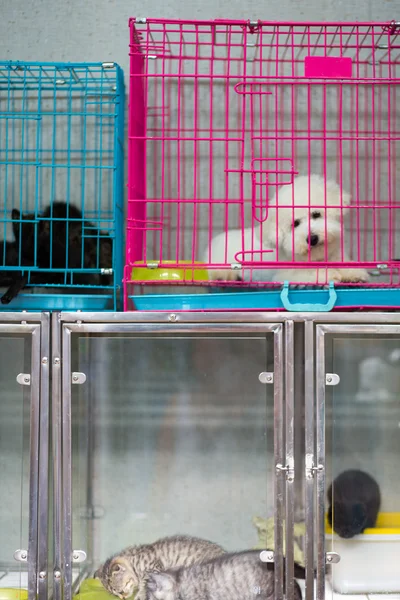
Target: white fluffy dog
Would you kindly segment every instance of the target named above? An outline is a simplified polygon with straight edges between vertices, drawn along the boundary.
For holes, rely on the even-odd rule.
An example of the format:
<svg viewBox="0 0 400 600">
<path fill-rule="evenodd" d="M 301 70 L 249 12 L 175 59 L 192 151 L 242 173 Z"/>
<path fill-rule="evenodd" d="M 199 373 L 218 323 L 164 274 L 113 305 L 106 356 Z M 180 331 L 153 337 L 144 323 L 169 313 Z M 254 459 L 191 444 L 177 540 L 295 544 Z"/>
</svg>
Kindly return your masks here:
<svg viewBox="0 0 400 600">
<path fill-rule="evenodd" d="M 274 253 L 263 253 L 262 260 L 266 262 L 272 261 L 276 270 L 281 262 L 294 262 L 298 263 L 317 262 L 348 262 L 344 247 L 343 217 L 347 214 L 351 196 L 340 188 L 336 182 L 324 179 L 317 175 L 295 177 L 292 185 L 283 185 L 269 204 L 268 218 L 262 225 L 262 247 L 259 237 L 249 229 L 245 229 L 243 233 L 239 230 L 230 230 L 214 237 L 211 243 L 211 263 L 236 263 L 235 254 L 251 250 L 255 251 L 255 260 L 261 260 L 257 249 L 273 249 Z M 284 268 L 273 271 L 256 269 L 257 277 L 252 276 L 252 280 L 284 282 L 282 281 L 326 284 L 328 281 L 341 282 L 364 282 L 368 280 L 368 274 L 364 269 L 340 268 L 302 268 L 299 264 L 299 268 Z M 240 278 L 241 271 L 229 270 L 209 270 L 210 280 L 232 280 Z M 204 262 L 210 262 L 208 249 L 203 258 Z"/>
</svg>

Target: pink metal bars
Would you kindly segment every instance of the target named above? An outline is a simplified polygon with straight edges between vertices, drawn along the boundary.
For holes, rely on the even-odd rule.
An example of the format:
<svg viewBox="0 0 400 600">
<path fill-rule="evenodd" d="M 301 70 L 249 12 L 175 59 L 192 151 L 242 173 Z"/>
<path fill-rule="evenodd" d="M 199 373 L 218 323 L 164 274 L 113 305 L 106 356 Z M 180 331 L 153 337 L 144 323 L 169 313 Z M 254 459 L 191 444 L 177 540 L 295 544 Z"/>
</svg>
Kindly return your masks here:
<svg viewBox="0 0 400 600">
<path fill-rule="evenodd" d="M 399 208 L 396 161 L 399 148 L 400 130 L 395 106 L 400 65 L 400 23 L 283 23 L 231 21 L 171 21 L 155 19 L 131 19 L 127 249 L 125 273 L 125 309 L 129 309 L 133 284 L 272 287 L 287 281 L 305 284 L 323 284 L 332 279 L 337 285 L 399 286 Z"/>
</svg>

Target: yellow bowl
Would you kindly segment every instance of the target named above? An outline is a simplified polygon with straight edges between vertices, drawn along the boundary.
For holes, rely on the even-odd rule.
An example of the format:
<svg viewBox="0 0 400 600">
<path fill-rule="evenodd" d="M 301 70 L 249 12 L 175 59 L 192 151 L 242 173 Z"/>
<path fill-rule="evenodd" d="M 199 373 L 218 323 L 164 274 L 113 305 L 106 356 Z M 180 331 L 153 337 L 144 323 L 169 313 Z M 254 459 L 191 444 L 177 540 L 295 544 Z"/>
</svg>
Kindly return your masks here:
<svg viewBox="0 0 400 600">
<path fill-rule="evenodd" d="M 390 535 L 400 535 L 400 512 L 394 512 L 392 513 L 379 513 L 377 519 L 376 526 L 373 528 L 369 528 L 364 530 L 363 534 L 370 535 L 383 535 L 381 534 Z M 330 525 L 329 524 L 326 515 L 325 524 L 325 530 L 326 534 L 330 534 L 334 533 Z"/>
<path fill-rule="evenodd" d="M 27 600 L 28 598 L 28 590 L 24 589 L 16 588 L 0 588 L 0 600 Z"/>
<path fill-rule="evenodd" d="M 193 263 L 190 261 L 178 261 L 179 266 L 176 266 L 177 261 L 165 260 L 160 268 L 158 261 L 138 261 L 132 269 L 131 276 L 131 281 L 168 281 L 175 282 L 179 281 L 189 283 L 193 281 L 205 282 L 209 279 L 207 269 L 192 266 L 197 264 L 203 266 L 203 263 Z M 170 267 L 166 266 L 167 264 L 175 265 Z M 191 265 L 186 267 L 183 265 Z"/>
</svg>

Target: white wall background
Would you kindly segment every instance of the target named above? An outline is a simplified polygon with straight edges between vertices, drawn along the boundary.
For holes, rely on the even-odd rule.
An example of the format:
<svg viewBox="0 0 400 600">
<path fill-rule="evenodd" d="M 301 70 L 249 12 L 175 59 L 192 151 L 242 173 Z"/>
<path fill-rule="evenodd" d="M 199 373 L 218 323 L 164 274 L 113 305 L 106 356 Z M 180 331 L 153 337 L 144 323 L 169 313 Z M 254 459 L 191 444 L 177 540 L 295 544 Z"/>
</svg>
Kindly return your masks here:
<svg viewBox="0 0 400 600">
<path fill-rule="evenodd" d="M 128 18 L 133 16 L 148 17 L 196 19 L 227 18 L 243 19 L 317 21 L 367 21 L 371 20 L 382 21 L 400 20 L 399 0 L 284 0 L 244 2 L 240 0 L 210 0 L 188 1 L 170 0 L 162 2 L 158 0 L 149 0 L 145 3 L 134 0 L 2 0 L 1 5 L 0 34 L 0 60 L 77 61 L 114 61 L 119 63 L 128 75 Z"/>
</svg>

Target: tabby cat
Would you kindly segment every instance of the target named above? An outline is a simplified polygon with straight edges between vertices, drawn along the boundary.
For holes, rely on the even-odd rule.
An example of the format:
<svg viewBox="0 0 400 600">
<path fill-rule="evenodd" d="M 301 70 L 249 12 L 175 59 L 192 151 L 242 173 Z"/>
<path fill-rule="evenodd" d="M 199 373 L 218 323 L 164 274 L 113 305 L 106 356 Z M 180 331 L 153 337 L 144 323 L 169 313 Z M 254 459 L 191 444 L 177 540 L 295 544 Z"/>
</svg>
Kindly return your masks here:
<svg viewBox="0 0 400 600">
<path fill-rule="evenodd" d="M 122 599 L 129 598 L 137 587 L 138 591 L 135 600 L 139 600 L 145 597 L 144 592 L 145 580 L 148 573 L 156 571 L 164 571 L 170 568 L 188 566 L 206 561 L 222 555 L 226 552 L 218 545 L 209 541 L 189 536 L 177 535 L 163 538 L 151 544 L 128 547 L 110 558 L 98 570 L 95 574 L 101 581 L 104 586 L 108 591 Z"/>
<path fill-rule="evenodd" d="M 260 559 L 260 551 L 251 550 L 232 554 L 226 554 L 202 564 L 193 565 L 189 567 L 173 569 L 160 573 L 150 573 L 145 584 L 145 600 L 274 600 L 274 563 L 263 563 Z M 301 600 L 302 596 L 298 583 L 294 580 L 294 600 Z"/>
</svg>

